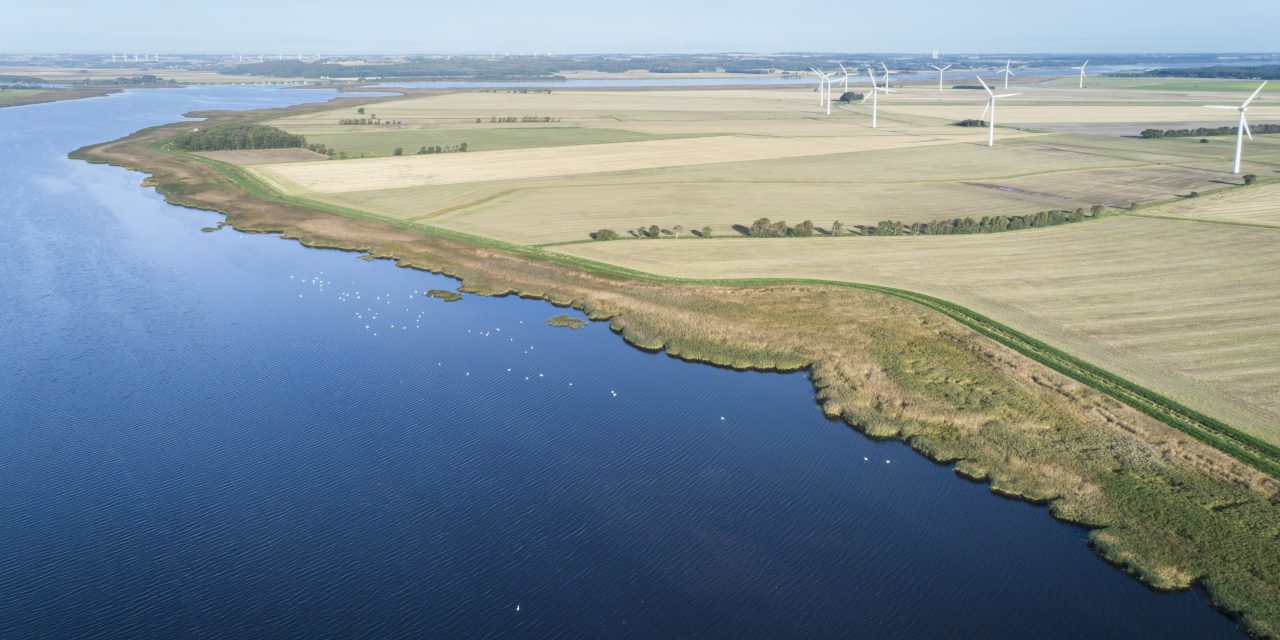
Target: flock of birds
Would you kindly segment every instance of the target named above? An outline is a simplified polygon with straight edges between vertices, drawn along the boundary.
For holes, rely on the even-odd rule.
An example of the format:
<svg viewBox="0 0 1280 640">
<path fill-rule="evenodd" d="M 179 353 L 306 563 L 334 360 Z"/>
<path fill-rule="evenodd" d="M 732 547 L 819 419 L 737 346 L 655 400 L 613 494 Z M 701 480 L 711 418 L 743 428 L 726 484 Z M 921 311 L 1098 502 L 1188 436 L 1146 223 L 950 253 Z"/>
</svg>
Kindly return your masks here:
<svg viewBox="0 0 1280 640">
<path fill-rule="evenodd" d="M 426 290 L 413 290 L 404 295 L 403 319 L 395 323 L 390 319 L 399 313 L 395 295 L 389 292 L 377 294 L 363 293 L 353 281 L 350 288 L 337 291 L 335 298 L 340 303 L 357 307 L 352 313 L 357 326 L 372 338 L 380 336 L 378 329 L 405 332 L 412 328 L 416 331 L 424 330 L 423 321 L 427 318 L 428 310 L 420 305 L 429 304 Z M 333 289 L 333 282 L 325 277 L 324 271 L 312 276 L 287 276 L 295 286 L 305 289 L 297 294 L 299 299 L 304 299 L 308 289 L 316 293 L 324 293 Z M 477 338 L 502 338 L 503 329 L 499 326 L 481 329 L 475 328 L 466 329 L 466 333 Z M 531 372 L 522 378 L 528 382 L 546 378 L 544 372 Z M 521 350 L 521 355 L 532 355 L 536 349 L 536 345 L 531 344 Z M 619 398 L 619 392 L 611 387 L 608 391 L 610 398 Z M 507 343 L 515 343 L 515 337 L 507 334 Z M 472 373 L 464 369 L 462 373 L 464 378 L 470 378 Z M 722 423 L 728 422 L 727 416 L 720 415 L 718 421 Z M 505 367 L 506 373 L 514 373 L 514 367 Z M 443 369 L 445 362 L 439 361 L 436 366 Z M 566 381 L 568 387 L 574 387 L 573 381 Z M 517 320 L 518 325 L 525 325 L 524 320 Z M 864 463 L 869 461 L 869 457 L 863 456 Z M 886 459 L 884 464 L 889 464 L 892 460 Z"/>
</svg>

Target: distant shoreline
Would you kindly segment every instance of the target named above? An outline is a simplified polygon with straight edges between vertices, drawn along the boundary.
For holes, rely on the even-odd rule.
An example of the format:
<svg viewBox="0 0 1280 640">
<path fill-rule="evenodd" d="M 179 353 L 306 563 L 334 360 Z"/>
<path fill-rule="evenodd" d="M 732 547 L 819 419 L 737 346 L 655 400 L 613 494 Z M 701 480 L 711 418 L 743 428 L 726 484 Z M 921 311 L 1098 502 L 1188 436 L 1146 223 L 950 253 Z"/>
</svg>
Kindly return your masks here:
<svg viewBox="0 0 1280 640">
<path fill-rule="evenodd" d="M 12 100 L 6 100 L 4 92 L 0 92 L 0 108 L 38 104 L 103 96 L 121 92 L 123 88 L 108 86 L 98 87 L 41 88 L 38 93 L 25 96 L 19 96 Z"/>
</svg>

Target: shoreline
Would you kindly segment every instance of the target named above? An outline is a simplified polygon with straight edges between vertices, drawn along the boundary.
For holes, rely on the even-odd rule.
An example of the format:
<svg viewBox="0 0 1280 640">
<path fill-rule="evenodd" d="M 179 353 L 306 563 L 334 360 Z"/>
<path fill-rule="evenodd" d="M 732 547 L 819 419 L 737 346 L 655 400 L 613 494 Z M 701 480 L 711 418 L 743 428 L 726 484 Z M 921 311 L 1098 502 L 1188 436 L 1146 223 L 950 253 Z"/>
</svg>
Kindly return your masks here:
<svg viewBox="0 0 1280 640">
<path fill-rule="evenodd" d="M 665 283 L 621 269 L 599 270 L 489 243 L 478 244 L 459 234 L 389 223 L 369 217 L 349 217 L 255 194 L 252 185 L 225 174 L 212 164 L 160 150 L 157 145 L 190 122 L 147 128 L 124 138 L 74 151 L 71 157 L 150 173 L 148 180 L 172 204 L 222 212 L 230 225 L 243 232 L 276 233 L 307 246 L 352 251 L 460 279 L 462 291 L 484 295 L 517 295 L 581 309 L 592 319 L 604 321 L 630 345 L 685 360 L 741 369 L 792 371 L 807 369 L 823 412 L 872 437 L 896 438 L 967 479 L 986 482 L 994 493 L 1046 505 L 1057 519 L 1088 528 L 1090 546 L 1105 559 L 1160 591 L 1203 587 L 1213 603 L 1257 636 L 1280 636 L 1280 556 L 1266 523 L 1280 523 L 1280 482 L 1034 360 L 940 310 L 883 292 L 817 283 Z M 335 106 L 357 99 L 339 98 L 326 103 L 255 112 L 199 112 L 217 121 L 248 120 Z M 1220 504 L 1251 506 L 1217 510 Z"/>
<path fill-rule="evenodd" d="M 122 92 L 123 88 L 111 86 L 104 86 L 100 87 L 62 88 L 41 88 L 40 93 L 8 102 L 0 102 L 0 108 L 31 105 L 104 96 Z"/>
</svg>

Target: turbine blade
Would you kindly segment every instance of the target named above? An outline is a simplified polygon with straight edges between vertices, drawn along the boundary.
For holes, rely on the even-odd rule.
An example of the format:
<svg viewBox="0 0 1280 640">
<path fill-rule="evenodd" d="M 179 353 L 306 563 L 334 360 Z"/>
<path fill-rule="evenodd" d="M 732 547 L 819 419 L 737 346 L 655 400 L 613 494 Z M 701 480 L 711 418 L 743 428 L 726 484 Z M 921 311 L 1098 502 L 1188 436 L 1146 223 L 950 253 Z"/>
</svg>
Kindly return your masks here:
<svg viewBox="0 0 1280 640">
<path fill-rule="evenodd" d="M 989 95 L 993 95 L 993 93 L 983 79 L 979 76 L 975 76 Z"/>
<path fill-rule="evenodd" d="M 1017 96 L 1022 94 L 1020 91 L 1019 93 L 1015 93 L 1005 94 L 993 96 L 993 97 L 998 98 L 1007 98 Z"/>
<path fill-rule="evenodd" d="M 1267 81 L 1263 81 L 1263 82 L 1250 96 L 1242 105 L 1241 108 L 1245 108 L 1254 100 L 1267 84 Z"/>
<path fill-rule="evenodd" d="M 985 118 L 991 106 L 991 100 L 989 99 L 980 117 L 980 120 Z"/>
<path fill-rule="evenodd" d="M 943 71 L 944 71 L 948 69 L 953 65 L 949 64 L 947 65 L 946 65 L 940 70 Z"/>
<path fill-rule="evenodd" d="M 843 65 L 842 63 L 838 63 L 842 71 L 843 72 L 847 75 L 848 75 L 848 71 L 847 70 Z"/>
<path fill-rule="evenodd" d="M 1253 139 L 1250 129 L 1246 120 L 1242 118 L 1241 123 L 1243 127 L 1245 133 L 1248 137 L 1251 142 Z"/>
<path fill-rule="evenodd" d="M 1240 108 L 1235 106 L 1217 105 L 1204 105 L 1205 108 L 1225 109 L 1232 110 L 1237 110 Z"/>
</svg>

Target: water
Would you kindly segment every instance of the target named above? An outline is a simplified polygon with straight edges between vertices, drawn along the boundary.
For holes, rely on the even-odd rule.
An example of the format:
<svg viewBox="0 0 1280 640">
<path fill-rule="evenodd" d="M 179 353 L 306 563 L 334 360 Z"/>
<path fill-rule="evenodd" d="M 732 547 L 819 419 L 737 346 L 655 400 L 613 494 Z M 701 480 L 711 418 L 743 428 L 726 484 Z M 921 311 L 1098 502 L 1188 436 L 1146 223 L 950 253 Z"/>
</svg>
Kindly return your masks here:
<svg viewBox="0 0 1280 640">
<path fill-rule="evenodd" d="M 0 266 L 0 638 L 635 637 L 1161 637 L 1237 637 L 1236 628 L 1198 593 L 1155 594 L 1092 555 L 1081 530 L 1055 522 L 1043 508 L 999 498 L 896 443 L 877 443 L 821 416 L 805 376 L 732 372 L 631 349 L 599 323 L 575 332 L 542 324 L 559 310 L 538 301 L 469 297 L 451 304 L 414 293 L 457 285 L 448 279 L 261 235 L 199 231 L 220 216 L 167 206 L 131 172 L 67 160 L 65 151 L 172 119 L 192 109 L 258 107 L 329 98 L 329 92 L 240 86 L 135 91 L 89 100 L 0 109 L 2 255 Z"/>
</svg>

